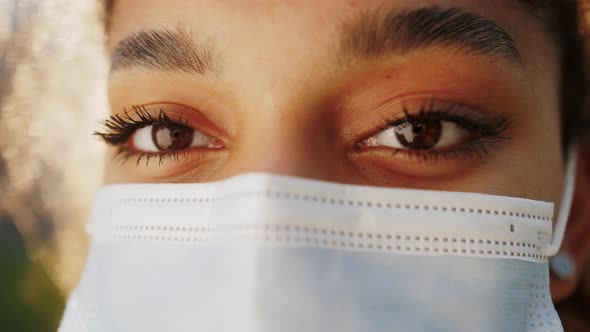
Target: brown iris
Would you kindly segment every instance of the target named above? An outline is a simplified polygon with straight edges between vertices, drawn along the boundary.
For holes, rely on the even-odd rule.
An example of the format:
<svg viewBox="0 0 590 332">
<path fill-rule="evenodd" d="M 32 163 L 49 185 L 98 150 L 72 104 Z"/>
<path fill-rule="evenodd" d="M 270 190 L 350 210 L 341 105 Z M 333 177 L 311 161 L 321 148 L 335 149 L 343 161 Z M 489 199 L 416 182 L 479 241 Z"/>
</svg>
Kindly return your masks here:
<svg viewBox="0 0 590 332">
<path fill-rule="evenodd" d="M 152 139 L 156 147 L 160 150 L 181 150 L 190 147 L 194 136 L 194 130 L 189 127 L 177 124 L 164 124 L 160 125 L 153 125 L 152 134 Z"/>
<path fill-rule="evenodd" d="M 405 122 L 395 127 L 394 130 L 396 137 L 403 147 L 416 150 L 425 149 L 430 149 L 436 145 L 440 139 L 442 131 L 442 124 L 440 120 L 428 119 L 423 120 L 414 120 Z"/>
</svg>

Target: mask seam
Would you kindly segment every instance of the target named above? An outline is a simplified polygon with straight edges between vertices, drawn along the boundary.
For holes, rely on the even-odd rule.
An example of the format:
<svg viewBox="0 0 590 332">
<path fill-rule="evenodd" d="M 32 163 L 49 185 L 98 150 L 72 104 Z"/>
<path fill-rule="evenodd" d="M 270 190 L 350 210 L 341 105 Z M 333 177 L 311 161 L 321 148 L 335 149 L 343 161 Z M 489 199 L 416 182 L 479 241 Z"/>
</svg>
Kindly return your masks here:
<svg viewBox="0 0 590 332">
<path fill-rule="evenodd" d="M 544 246 L 533 243 L 516 241 L 505 241 L 477 238 L 423 235 L 406 235 L 386 233 L 352 231 L 343 229 L 293 225 L 250 224 L 246 225 L 225 225 L 218 227 L 210 227 L 139 225 L 120 225 L 104 226 L 94 231 L 96 235 L 117 240 L 124 240 L 189 243 L 193 244 L 204 245 L 221 241 L 243 239 L 271 245 L 298 246 L 316 246 L 334 249 L 391 252 L 436 254 L 455 254 L 459 255 L 503 257 L 519 259 L 528 259 L 538 262 L 547 262 L 547 256 L 542 254 Z M 538 231 L 539 239 L 545 239 L 549 236 Z"/>
<path fill-rule="evenodd" d="M 263 195 L 271 199 L 297 201 L 301 201 L 319 205 L 337 206 L 351 206 L 384 209 L 407 210 L 438 212 L 448 212 L 481 215 L 491 215 L 512 217 L 533 220 L 552 221 L 552 216 L 547 216 L 508 209 L 493 209 L 479 205 L 469 205 L 457 206 L 453 205 L 413 204 L 398 202 L 399 203 L 381 201 L 359 200 L 344 199 L 326 196 L 310 195 L 290 192 L 270 191 L 265 192 L 250 192 L 233 195 L 210 197 L 183 197 L 179 198 L 161 197 L 123 198 L 118 199 L 108 200 L 112 203 L 119 204 L 181 204 L 185 205 L 197 203 L 202 204 L 208 204 L 234 198 L 246 197 L 252 195 Z"/>
</svg>

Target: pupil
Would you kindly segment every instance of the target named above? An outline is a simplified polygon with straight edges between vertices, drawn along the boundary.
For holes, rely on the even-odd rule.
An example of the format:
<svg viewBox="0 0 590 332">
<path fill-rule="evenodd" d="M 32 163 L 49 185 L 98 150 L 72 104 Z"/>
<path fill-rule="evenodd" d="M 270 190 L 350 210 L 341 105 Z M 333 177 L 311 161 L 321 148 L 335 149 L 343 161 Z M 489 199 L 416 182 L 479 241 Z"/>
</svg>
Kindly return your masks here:
<svg viewBox="0 0 590 332">
<path fill-rule="evenodd" d="M 152 139 L 156 147 L 160 150 L 166 150 L 170 151 L 186 149 L 191 146 L 194 134 L 194 129 L 182 125 L 174 124 L 164 124 L 162 125 L 154 125 L 152 131 Z"/>
<path fill-rule="evenodd" d="M 409 125 L 396 127 L 394 130 L 396 137 L 403 147 L 415 150 L 426 149 L 430 149 L 436 145 L 440 139 L 442 131 L 442 123 L 438 120 L 430 120 L 419 120 L 415 121 Z"/>
<path fill-rule="evenodd" d="M 416 134 L 420 134 L 423 129 L 422 125 L 418 123 L 418 124 L 413 125 L 413 133 Z"/>
</svg>

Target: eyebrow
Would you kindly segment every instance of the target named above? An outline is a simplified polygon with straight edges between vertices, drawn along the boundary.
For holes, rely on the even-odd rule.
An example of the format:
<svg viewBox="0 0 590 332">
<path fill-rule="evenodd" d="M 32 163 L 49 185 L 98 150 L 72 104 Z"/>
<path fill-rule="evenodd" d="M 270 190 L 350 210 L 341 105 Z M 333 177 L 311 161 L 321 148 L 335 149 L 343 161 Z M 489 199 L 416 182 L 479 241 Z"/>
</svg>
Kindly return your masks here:
<svg viewBox="0 0 590 332">
<path fill-rule="evenodd" d="M 190 32 L 178 27 L 174 29 L 163 28 L 140 31 L 130 35 L 118 43 L 111 57 L 111 72 L 130 69 L 145 69 L 161 71 L 172 71 L 203 75 L 211 73 L 216 73 L 220 70 L 214 55 L 212 47 L 209 43 L 197 43 L 192 38 Z"/>
<path fill-rule="evenodd" d="M 493 21 L 487 18 L 455 8 L 443 8 L 436 6 L 406 11 L 390 11 L 383 14 L 378 11 L 363 13 L 350 23 L 345 23 L 343 27 L 340 52 L 346 60 L 357 59 L 365 60 L 392 52 L 407 52 L 412 50 L 434 46 L 439 46 L 456 49 L 470 54 L 474 53 L 494 59 L 522 65 L 522 59 L 514 41 L 506 31 Z"/>
</svg>

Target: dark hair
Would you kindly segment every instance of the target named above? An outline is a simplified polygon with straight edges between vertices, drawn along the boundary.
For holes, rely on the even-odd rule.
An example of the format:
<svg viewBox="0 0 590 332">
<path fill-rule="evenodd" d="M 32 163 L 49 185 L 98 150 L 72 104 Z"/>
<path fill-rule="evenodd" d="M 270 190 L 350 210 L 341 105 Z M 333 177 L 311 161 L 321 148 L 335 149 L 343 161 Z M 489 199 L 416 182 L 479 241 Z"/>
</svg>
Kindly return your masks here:
<svg viewBox="0 0 590 332">
<path fill-rule="evenodd" d="M 560 104 L 562 139 L 564 149 L 566 149 L 572 141 L 587 139 L 590 129 L 590 119 L 588 99 L 589 79 L 589 73 L 587 67 L 587 44 L 585 40 L 585 26 L 582 3 L 578 0 L 526 0 L 530 2 L 534 2 L 536 7 L 541 10 L 544 19 L 559 48 L 560 54 L 561 80 L 560 85 Z"/>
<path fill-rule="evenodd" d="M 540 19 L 546 22 L 547 31 L 552 35 L 559 49 L 561 73 L 560 82 L 560 109 L 562 145 L 565 151 L 573 141 L 581 141 L 589 138 L 590 130 L 590 107 L 588 96 L 590 85 L 590 73 L 587 68 L 587 60 L 585 34 L 586 23 L 583 19 L 583 0 L 516 0 L 518 4 L 526 6 L 540 17 Z M 103 0 L 105 11 L 105 25 L 108 29 L 110 14 L 113 7 L 114 0 Z"/>
</svg>

